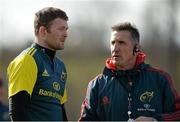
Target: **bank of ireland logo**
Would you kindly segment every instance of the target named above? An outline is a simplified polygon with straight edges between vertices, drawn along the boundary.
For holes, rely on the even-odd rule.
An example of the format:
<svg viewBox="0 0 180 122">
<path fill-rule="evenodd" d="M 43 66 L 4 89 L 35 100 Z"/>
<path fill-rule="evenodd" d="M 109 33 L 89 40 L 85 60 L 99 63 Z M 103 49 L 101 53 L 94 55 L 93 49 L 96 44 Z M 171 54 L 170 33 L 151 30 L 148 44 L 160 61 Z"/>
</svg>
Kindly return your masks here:
<svg viewBox="0 0 180 122">
<path fill-rule="evenodd" d="M 144 104 L 144 108 L 149 109 L 151 105 L 149 104 Z"/>
<path fill-rule="evenodd" d="M 141 102 L 150 102 L 154 95 L 154 92 L 153 91 L 149 92 L 148 91 L 144 92 L 143 94 L 141 94 L 140 98 Z"/>
<path fill-rule="evenodd" d="M 60 84 L 58 82 L 54 82 L 53 84 L 53 88 L 57 91 L 61 90 L 60 89 Z"/>
</svg>

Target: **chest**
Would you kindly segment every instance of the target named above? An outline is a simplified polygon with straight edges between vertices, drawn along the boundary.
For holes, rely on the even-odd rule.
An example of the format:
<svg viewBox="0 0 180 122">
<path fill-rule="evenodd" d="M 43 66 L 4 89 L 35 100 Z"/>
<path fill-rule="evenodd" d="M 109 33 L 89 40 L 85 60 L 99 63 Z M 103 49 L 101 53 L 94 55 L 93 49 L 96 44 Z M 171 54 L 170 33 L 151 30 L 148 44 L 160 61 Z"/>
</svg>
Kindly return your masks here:
<svg viewBox="0 0 180 122">
<path fill-rule="evenodd" d="M 37 59 L 37 63 L 38 71 L 37 80 L 34 89 L 34 94 L 42 96 L 47 96 L 56 98 L 60 99 L 63 96 L 65 88 L 66 78 L 67 80 L 67 75 L 66 70 L 64 64 L 56 59 L 52 62 L 45 57 L 43 58 L 41 58 Z"/>
<path fill-rule="evenodd" d="M 101 89 L 102 93 L 101 91 L 99 99 L 100 104 L 99 108 L 105 112 L 106 113 L 111 112 L 116 114 L 112 114 L 112 117 L 117 118 L 122 115 L 121 119 L 122 118 L 128 119 L 128 115 L 127 113 L 130 109 L 132 113 L 132 117 L 135 118 L 138 116 L 142 115 L 151 116 L 151 115 L 162 111 L 162 96 L 161 91 L 157 83 L 156 79 L 151 78 L 147 78 L 143 76 L 136 79 L 136 81 L 130 80 L 134 82 L 131 87 L 130 85 L 129 87 L 128 81 L 129 80 L 125 78 L 121 79 L 116 78 L 106 79 L 107 81 Z"/>
</svg>

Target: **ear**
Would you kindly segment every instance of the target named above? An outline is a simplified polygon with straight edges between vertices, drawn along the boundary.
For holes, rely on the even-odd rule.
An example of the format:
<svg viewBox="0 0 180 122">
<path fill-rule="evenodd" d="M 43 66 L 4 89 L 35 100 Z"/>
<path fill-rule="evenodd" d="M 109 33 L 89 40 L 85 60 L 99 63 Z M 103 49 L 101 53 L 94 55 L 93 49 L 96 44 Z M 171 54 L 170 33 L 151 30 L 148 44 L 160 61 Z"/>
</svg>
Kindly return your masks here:
<svg viewBox="0 0 180 122">
<path fill-rule="evenodd" d="M 141 46 L 138 42 L 138 44 L 136 44 L 136 48 L 140 51 L 141 50 Z"/>
<path fill-rule="evenodd" d="M 139 52 L 140 52 L 140 49 L 141 47 L 139 43 L 137 44 L 135 44 L 133 50 L 133 55 L 134 55 Z"/>
<path fill-rule="evenodd" d="M 42 26 L 39 28 L 39 36 L 42 38 L 46 37 L 47 31 L 46 27 Z"/>
</svg>

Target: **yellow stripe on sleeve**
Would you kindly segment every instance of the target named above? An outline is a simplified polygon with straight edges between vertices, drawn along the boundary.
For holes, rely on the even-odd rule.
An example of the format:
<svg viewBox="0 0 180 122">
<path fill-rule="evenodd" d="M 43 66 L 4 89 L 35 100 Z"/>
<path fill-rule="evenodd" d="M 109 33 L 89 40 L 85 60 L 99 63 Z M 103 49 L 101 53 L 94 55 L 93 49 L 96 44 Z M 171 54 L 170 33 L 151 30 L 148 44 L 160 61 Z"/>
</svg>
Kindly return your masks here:
<svg viewBox="0 0 180 122">
<path fill-rule="evenodd" d="M 16 57 L 9 65 L 8 67 L 8 71 L 9 89 L 9 97 L 10 97 L 21 91 L 25 90 L 26 91 L 31 95 L 37 78 L 38 69 L 35 61 L 32 55 L 26 54 Z M 34 55 L 35 50 L 31 50 L 31 54 L 32 52 Z"/>
<path fill-rule="evenodd" d="M 64 94 L 61 100 L 61 104 L 65 103 L 67 100 L 67 94 L 66 89 L 65 87 Z"/>
</svg>

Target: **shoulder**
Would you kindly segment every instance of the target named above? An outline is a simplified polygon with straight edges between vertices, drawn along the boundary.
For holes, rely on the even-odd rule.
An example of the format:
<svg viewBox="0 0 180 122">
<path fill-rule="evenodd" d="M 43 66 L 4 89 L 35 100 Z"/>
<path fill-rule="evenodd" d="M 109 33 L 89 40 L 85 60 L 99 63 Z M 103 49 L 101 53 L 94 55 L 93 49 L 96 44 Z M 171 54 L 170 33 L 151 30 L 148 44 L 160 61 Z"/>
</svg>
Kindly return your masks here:
<svg viewBox="0 0 180 122">
<path fill-rule="evenodd" d="M 14 62 L 24 60 L 28 58 L 29 57 L 33 57 L 36 51 L 36 49 L 32 47 L 30 48 L 28 48 L 24 50 L 16 57 L 15 58 L 12 62 Z"/>
<path fill-rule="evenodd" d="M 104 83 L 105 79 L 105 76 L 103 74 L 99 74 L 91 80 L 88 85 L 89 88 L 99 87 L 100 86 Z"/>
<path fill-rule="evenodd" d="M 30 48 L 28 48 L 23 51 L 16 57 L 11 61 L 8 67 L 8 71 L 9 70 L 13 67 L 19 67 L 19 66 L 27 64 L 27 65 L 32 62 L 34 63 L 35 62 L 33 57 L 36 52 L 36 49 L 32 47 Z"/>
<path fill-rule="evenodd" d="M 146 70 L 150 72 L 155 73 L 161 75 L 161 76 L 170 77 L 169 73 L 168 73 L 164 70 L 160 68 L 151 66 L 146 69 Z"/>
<path fill-rule="evenodd" d="M 104 71 L 100 74 L 99 74 L 89 82 L 89 84 L 96 85 L 104 86 L 105 85 L 109 82 L 109 84 L 112 79 L 113 75 L 113 74 L 112 70 L 111 70 L 106 67 L 102 70 Z"/>
<path fill-rule="evenodd" d="M 146 69 L 149 73 L 149 76 L 153 77 L 157 79 L 162 82 L 163 81 L 167 83 L 171 83 L 170 84 L 172 83 L 172 79 L 169 73 L 168 73 L 164 70 L 160 68 L 156 67 L 153 67 L 151 66 Z"/>
<path fill-rule="evenodd" d="M 92 82 L 102 79 L 103 75 L 104 74 L 99 74 L 93 78 L 90 82 Z"/>
<path fill-rule="evenodd" d="M 65 64 L 62 60 L 57 57 L 55 57 L 55 61 L 58 66 L 63 67 L 65 68 Z"/>
</svg>

